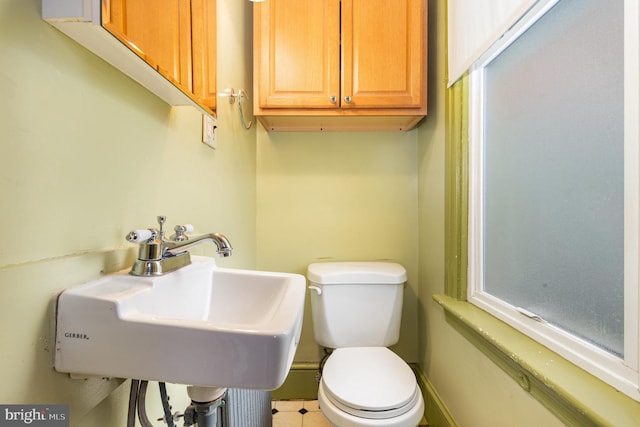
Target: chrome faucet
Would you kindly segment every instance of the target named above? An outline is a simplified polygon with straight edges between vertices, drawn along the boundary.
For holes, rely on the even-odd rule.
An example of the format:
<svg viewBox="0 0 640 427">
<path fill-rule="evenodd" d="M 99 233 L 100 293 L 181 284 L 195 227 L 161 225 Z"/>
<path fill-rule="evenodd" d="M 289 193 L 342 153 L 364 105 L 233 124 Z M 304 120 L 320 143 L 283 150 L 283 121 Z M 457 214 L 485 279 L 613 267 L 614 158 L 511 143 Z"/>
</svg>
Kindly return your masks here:
<svg viewBox="0 0 640 427">
<path fill-rule="evenodd" d="M 194 230 L 191 225 L 179 225 L 174 228 L 175 234 L 171 236 L 170 240 L 165 239 L 163 227 L 167 217 L 158 216 L 159 229 L 152 228 L 132 231 L 127 234 L 126 240 L 133 243 L 139 243 L 138 259 L 133 264 L 130 274 L 137 276 L 153 276 L 162 275 L 178 269 L 190 264 L 191 260 L 188 250 L 193 247 L 203 242 L 210 241 L 214 243 L 218 254 L 223 257 L 229 257 L 232 253 L 232 247 L 228 239 L 222 233 L 210 233 L 191 238 L 186 234 Z"/>
</svg>

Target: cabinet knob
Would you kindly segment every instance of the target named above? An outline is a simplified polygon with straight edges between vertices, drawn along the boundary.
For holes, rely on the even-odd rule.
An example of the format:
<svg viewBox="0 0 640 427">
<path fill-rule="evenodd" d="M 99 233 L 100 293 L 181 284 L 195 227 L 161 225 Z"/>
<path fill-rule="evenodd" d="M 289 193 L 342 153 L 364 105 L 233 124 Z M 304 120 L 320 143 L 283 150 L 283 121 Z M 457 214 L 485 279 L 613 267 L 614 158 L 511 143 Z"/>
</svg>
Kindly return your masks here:
<svg viewBox="0 0 640 427">
<path fill-rule="evenodd" d="M 350 96 L 345 96 L 344 99 L 345 103 L 349 104 L 350 102 L 351 104 L 352 98 L 351 96 Z"/>
<path fill-rule="evenodd" d="M 330 97 L 330 101 L 333 105 L 334 104 L 337 102 L 337 97 L 335 96 L 330 96 L 329 99 Z"/>
</svg>

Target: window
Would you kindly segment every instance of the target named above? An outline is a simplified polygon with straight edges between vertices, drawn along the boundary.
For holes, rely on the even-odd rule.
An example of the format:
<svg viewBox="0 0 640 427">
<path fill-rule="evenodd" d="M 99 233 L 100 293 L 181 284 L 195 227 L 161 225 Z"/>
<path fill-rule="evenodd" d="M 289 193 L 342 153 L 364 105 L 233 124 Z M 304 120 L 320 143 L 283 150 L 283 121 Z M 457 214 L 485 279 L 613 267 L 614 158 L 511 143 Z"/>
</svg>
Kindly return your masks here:
<svg viewBox="0 0 640 427">
<path fill-rule="evenodd" d="M 640 94 L 638 81 L 640 77 L 638 31 L 640 16 L 637 0 L 548 0 L 538 2 L 478 63 L 470 72 L 470 94 L 469 301 L 507 322 L 638 401 L 638 310 L 639 150 Z"/>
</svg>

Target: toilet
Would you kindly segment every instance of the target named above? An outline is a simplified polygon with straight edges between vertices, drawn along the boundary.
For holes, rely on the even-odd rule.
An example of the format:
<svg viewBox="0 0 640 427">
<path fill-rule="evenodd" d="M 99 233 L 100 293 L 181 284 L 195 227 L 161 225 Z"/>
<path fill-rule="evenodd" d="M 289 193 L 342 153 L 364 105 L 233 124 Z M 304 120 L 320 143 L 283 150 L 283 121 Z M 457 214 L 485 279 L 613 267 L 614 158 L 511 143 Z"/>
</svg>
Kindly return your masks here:
<svg viewBox="0 0 640 427">
<path fill-rule="evenodd" d="M 406 280 L 406 270 L 400 264 L 388 262 L 322 262 L 310 264 L 307 271 L 310 292 L 313 327 L 315 339 L 319 345 L 333 350 L 324 363 L 318 391 L 319 406 L 324 415 L 334 427 L 417 427 L 423 415 L 424 402 L 413 371 L 403 360 L 387 347 L 398 342 L 399 336 L 404 284 Z"/>
</svg>

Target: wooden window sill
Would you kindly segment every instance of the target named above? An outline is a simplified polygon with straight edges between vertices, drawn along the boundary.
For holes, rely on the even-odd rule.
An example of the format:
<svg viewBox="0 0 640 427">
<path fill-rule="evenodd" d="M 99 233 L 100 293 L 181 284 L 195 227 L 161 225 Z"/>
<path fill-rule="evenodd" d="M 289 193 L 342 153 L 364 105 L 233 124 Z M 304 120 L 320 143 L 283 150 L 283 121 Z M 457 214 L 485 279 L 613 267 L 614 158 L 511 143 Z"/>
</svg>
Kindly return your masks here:
<svg viewBox="0 0 640 427">
<path fill-rule="evenodd" d="M 447 322 L 509 375 L 522 387 L 568 425 L 585 426 L 601 426 L 629 427 L 640 425 L 640 404 L 542 345 L 472 304 L 465 301 L 460 301 L 445 295 L 433 295 L 434 300 L 444 309 Z"/>
</svg>

